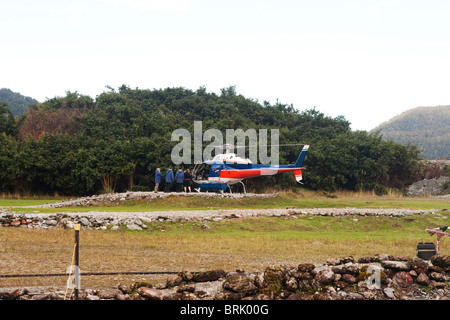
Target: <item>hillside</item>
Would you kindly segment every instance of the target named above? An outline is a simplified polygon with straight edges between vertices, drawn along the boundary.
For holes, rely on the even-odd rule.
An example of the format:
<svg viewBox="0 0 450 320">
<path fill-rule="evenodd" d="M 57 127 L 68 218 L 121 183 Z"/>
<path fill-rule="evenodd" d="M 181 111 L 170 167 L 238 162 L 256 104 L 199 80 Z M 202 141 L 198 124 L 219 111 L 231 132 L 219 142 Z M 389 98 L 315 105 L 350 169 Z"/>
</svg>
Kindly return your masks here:
<svg viewBox="0 0 450 320">
<path fill-rule="evenodd" d="M 430 159 L 437 159 L 450 158 L 450 106 L 437 106 L 435 107 L 418 107 L 407 111 L 382 124 L 373 130 L 372 132 L 380 131 L 383 139 L 387 141 L 391 140 L 406 146 L 409 143 L 418 147 L 421 151 L 421 156 Z"/>
<path fill-rule="evenodd" d="M 33 98 L 24 96 L 19 93 L 13 92 L 12 90 L 5 88 L 0 88 L 0 103 L 4 102 L 8 104 L 11 110 L 14 115 L 19 116 L 28 110 L 28 106 L 31 104 L 38 104 L 39 102 Z"/>
</svg>

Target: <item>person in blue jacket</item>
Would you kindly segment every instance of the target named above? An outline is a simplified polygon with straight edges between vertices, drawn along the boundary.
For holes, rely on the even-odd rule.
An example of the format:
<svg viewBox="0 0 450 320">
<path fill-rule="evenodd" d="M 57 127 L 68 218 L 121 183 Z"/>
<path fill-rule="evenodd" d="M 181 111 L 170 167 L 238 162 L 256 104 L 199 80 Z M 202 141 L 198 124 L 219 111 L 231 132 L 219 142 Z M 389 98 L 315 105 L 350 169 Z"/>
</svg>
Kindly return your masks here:
<svg viewBox="0 0 450 320">
<path fill-rule="evenodd" d="M 174 180 L 174 175 L 172 170 L 172 166 L 170 166 L 166 174 L 166 179 L 165 190 L 166 194 L 168 192 L 170 192 L 171 186 Z"/>
<path fill-rule="evenodd" d="M 182 190 L 184 175 L 184 174 L 181 168 L 180 167 L 176 173 L 175 178 L 176 182 L 177 192 L 181 192 Z"/>
<path fill-rule="evenodd" d="M 155 185 L 154 192 L 158 192 L 159 190 L 159 186 L 161 182 L 161 175 L 160 168 L 157 168 L 155 172 Z"/>
</svg>

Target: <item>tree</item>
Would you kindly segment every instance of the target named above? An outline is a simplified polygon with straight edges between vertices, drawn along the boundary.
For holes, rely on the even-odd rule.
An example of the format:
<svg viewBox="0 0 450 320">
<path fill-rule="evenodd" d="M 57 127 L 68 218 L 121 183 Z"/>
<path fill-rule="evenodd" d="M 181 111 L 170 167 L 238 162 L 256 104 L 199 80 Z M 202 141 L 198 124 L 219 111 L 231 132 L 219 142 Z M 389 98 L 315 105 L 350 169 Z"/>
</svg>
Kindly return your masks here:
<svg viewBox="0 0 450 320">
<path fill-rule="evenodd" d="M 56 97 L 31 108 L 18 122 L 18 134 L 15 130 L 16 123 L 5 105 L 0 106 L 0 166 L 5 169 L 0 173 L 0 182 L 3 190 L 11 190 L 83 195 L 96 193 L 127 190 L 137 183 L 150 187 L 153 182 L 154 171 L 158 166 L 164 171 L 171 164 L 171 151 L 177 142 L 171 142 L 171 134 L 175 129 L 184 128 L 193 136 L 194 121 L 202 121 L 202 131 L 213 128 L 220 130 L 225 135 L 225 129 L 269 129 L 278 129 L 280 144 L 295 144 L 302 143 L 311 145 L 305 164 L 304 179 L 306 188 L 332 191 L 341 189 L 352 190 L 375 190 L 381 194 L 388 188 L 400 188 L 418 178 L 419 171 L 417 148 L 383 141 L 379 135 L 360 131 L 351 131 L 349 122 L 342 116 L 329 117 L 314 108 L 309 110 L 298 111 L 291 105 L 281 103 L 277 100 L 275 104 L 266 101 L 262 104 L 238 94 L 235 87 L 223 88 L 220 95 L 209 93 L 202 87 L 195 91 L 182 88 L 170 88 L 154 90 L 133 89 L 124 85 L 115 90 L 111 89 L 98 95 L 95 101 L 89 97 L 68 91 L 64 97 Z M 290 174 L 280 174 L 247 181 L 248 190 L 262 190 L 267 187 L 296 188 L 296 183 Z M 302 146 L 280 148 L 280 164 L 295 163 Z"/>
<path fill-rule="evenodd" d="M 4 103 L 0 103 L 0 133 L 5 133 L 9 135 L 15 135 L 17 132 L 16 124 L 14 116 L 9 107 L 8 104 Z"/>
</svg>

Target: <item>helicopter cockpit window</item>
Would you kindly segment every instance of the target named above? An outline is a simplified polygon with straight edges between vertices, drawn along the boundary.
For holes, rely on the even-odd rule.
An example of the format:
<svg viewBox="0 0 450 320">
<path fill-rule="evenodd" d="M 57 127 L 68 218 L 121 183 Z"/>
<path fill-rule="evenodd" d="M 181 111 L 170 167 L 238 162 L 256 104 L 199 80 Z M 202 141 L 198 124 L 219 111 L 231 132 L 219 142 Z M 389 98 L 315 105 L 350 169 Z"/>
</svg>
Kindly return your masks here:
<svg viewBox="0 0 450 320">
<path fill-rule="evenodd" d="M 194 180 L 198 180 L 199 181 L 203 180 L 207 180 L 209 176 L 210 166 L 211 165 L 204 164 L 200 164 L 195 167 L 193 172 L 194 178 Z"/>
</svg>

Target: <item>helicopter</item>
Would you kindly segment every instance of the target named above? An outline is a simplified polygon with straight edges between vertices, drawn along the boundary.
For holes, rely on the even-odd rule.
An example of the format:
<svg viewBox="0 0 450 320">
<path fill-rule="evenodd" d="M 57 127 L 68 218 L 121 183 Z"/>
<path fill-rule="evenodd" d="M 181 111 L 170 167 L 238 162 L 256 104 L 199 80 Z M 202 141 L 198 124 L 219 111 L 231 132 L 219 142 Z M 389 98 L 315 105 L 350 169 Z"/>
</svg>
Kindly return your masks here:
<svg viewBox="0 0 450 320">
<path fill-rule="evenodd" d="M 222 193 L 228 189 L 232 194 L 232 185 L 241 184 L 243 188 L 243 192 L 246 193 L 245 189 L 245 185 L 242 180 L 267 175 L 272 175 L 283 172 L 293 172 L 297 182 L 302 184 L 302 166 L 310 146 L 302 143 L 303 147 L 295 164 L 281 165 L 273 165 L 255 164 L 249 159 L 238 156 L 234 153 L 229 152 L 229 145 L 225 145 L 227 152 L 214 156 L 213 160 L 207 160 L 195 165 L 193 169 L 193 181 L 198 184 L 199 188 L 194 189 L 198 192 L 205 191 L 219 191 Z M 286 145 L 278 145 L 281 146 L 288 146 Z"/>
</svg>

